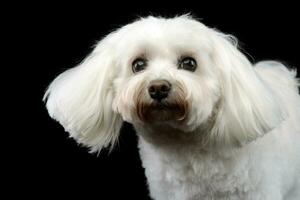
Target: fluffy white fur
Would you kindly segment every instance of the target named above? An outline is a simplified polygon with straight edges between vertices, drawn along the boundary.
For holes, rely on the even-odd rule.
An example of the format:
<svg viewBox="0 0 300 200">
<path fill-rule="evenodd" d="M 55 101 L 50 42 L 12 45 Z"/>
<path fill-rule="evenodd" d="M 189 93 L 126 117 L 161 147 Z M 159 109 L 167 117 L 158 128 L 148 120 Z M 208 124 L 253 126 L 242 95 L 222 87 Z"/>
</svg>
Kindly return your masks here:
<svg viewBox="0 0 300 200">
<path fill-rule="evenodd" d="M 91 148 L 92 152 L 100 151 L 103 147 L 113 147 L 118 137 L 123 120 L 133 124 L 138 134 L 140 154 L 148 181 L 151 198 L 160 200 L 213 199 L 274 200 L 300 200 L 300 101 L 295 71 L 287 69 L 283 64 L 275 61 L 265 61 L 253 64 L 238 50 L 236 40 L 231 36 L 208 27 L 186 15 L 169 19 L 152 17 L 143 18 L 119 29 L 101 40 L 93 51 L 80 65 L 61 74 L 53 81 L 45 95 L 50 116 L 60 122 L 75 140 Z M 149 120 L 141 118 L 138 109 L 153 102 L 146 90 L 152 80 L 168 80 L 172 85 L 171 95 L 172 103 L 182 109 L 180 117 L 176 117 L 177 111 L 170 109 L 153 112 L 148 110 Z M 183 56 L 192 56 L 197 62 L 196 72 L 178 69 L 178 59 Z M 146 69 L 137 73 L 132 72 L 132 63 L 134 59 L 141 56 L 149 60 Z"/>
</svg>

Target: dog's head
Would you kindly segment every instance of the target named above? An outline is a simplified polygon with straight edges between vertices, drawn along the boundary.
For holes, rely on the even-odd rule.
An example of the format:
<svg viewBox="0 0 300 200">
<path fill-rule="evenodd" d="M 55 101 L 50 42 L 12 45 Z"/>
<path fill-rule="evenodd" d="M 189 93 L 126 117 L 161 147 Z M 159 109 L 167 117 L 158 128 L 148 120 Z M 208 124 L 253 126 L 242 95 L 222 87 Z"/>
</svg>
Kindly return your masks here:
<svg viewBox="0 0 300 200">
<path fill-rule="evenodd" d="M 144 18 L 125 26 L 110 34 L 98 43 L 95 49 L 80 65 L 61 74 L 53 81 L 45 95 L 47 102 L 47 108 L 51 117 L 59 121 L 72 136 L 80 142 L 90 147 L 95 151 L 115 142 L 118 137 L 120 128 L 124 120 L 140 127 L 168 126 L 188 133 L 198 131 L 197 137 L 204 137 L 213 143 L 232 144 L 242 144 L 248 142 L 269 131 L 282 121 L 283 115 L 277 101 L 272 92 L 256 73 L 248 59 L 237 49 L 235 40 L 230 36 L 220 33 L 185 15 L 169 19 L 150 17 Z"/>
</svg>

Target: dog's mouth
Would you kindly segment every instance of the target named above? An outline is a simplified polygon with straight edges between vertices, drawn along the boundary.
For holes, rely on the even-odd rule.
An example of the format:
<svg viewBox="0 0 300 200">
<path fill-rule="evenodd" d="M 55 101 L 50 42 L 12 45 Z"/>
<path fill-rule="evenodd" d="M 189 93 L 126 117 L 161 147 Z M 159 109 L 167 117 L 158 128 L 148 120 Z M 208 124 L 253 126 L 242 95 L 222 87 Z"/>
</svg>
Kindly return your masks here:
<svg viewBox="0 0 300 200">
<path fill-rule="evenodd" d="M 157 122 L 176 121 L 182 121 L 186 118 L 187 112 L 187 103 L 185 102 L 180 103 L 176 102 L 161 101 L 162 102 L 153 101 L 155 102 L 148 103 L 144 103 L 140 102 L 137 107 L 137 114 L 140 119 L 145 122 Z"/>
<path fill-rule="evenodd" d="M 188 101 L 186 97 L 185 88 L 182 84 L 172 84 L 172 91 L 168 94 L 166 98 L 160 99 L 150 98 L 147 92 L 145 92 L 147 87 L 143 86 L 138 91 L 135 99 L 134 100 L 136 105 L 135 109 L 137 116 L 142 122 L 149 123 L 161 123 L 170 122 L 181 123 L 185 121 L 188 116 L 189 110 L 189 105 Z"/>
</svg>

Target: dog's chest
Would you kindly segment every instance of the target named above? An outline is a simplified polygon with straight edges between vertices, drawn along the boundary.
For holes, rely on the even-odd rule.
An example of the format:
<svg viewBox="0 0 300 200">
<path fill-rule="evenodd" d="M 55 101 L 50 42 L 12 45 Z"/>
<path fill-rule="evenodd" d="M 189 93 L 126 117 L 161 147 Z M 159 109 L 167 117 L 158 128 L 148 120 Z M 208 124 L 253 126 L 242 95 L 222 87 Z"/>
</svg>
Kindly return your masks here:
<svg viewBox="0 0 300 200">
<path fill-rule="evenodd" d="M 235 158 L 237 157 L 224 158 L 214 155 L 202 154 L 192 149 L 180 147 L 177 149 L 173 149 L 163 150 L 147 143 L 140 138 L 140 154 L 148 181 L 151 195 L 154 199 L 210 199 L 225 199 L 230 197 L 230 199 L 240 199 L 243 194 L 251 190 L 254 190 L 254 186 L 257 181 L 249 169 L 248 160 L 247 158 Z"/>
</svg>

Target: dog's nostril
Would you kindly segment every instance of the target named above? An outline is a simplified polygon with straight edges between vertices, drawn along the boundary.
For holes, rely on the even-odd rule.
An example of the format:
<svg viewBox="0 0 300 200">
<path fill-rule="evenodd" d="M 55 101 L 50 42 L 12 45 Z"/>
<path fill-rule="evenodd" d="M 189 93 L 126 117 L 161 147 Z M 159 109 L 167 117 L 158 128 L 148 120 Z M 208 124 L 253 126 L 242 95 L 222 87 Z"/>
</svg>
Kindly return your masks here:
<svg viewBox="0 0 300 200">
<path fill-rule="evenodd" d="M 150 86 L 149 88 L 149 92 L 150 94 L 155 93 L 156 90 L 154 86 Z"/>
<path fill-rule="evenodd" d="M 167 97 L 171 88 L 171 84 L 168 81 L 164 80 L 155 80 L 157 81 L 152 81 L 148 89 L 149 94 L 151 97 L 151 98 L 159 101 Z"/>
<path fill-rule="evenodd" d="M 162 85 L 160 89 L 162 92 L 168 92 L 170 89 L 171 88 L 166 85 Z"/>
</svg>

